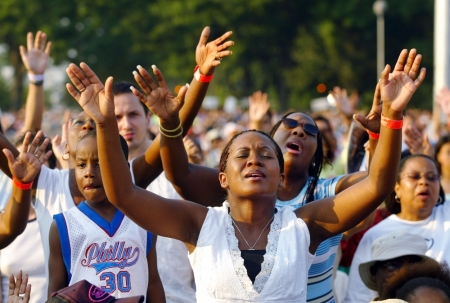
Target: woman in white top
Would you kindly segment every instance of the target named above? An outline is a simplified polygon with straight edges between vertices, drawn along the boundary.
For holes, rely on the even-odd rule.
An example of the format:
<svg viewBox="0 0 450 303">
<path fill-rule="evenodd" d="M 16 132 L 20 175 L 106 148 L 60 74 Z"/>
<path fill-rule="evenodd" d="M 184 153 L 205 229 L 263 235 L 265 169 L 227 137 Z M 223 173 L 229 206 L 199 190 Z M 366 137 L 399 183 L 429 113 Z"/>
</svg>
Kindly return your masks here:
<svg viewBox="0 0 450 303">
<path fill-rule="evenodd" d="M 395 190 L 387 200 L 386 205 L 392 215 L 370 229 L 364 236 L 358 246 L 353 259 L 349 277 L 349 284 L 346 297 L 344 302 L 367 302 L 377 294 L 368 289 L 362 282 L 358 269 L 360 264 L 371 260 L 371 245 L 378 237 L 394 231 L 404 229 L 413 234 L 421 235 L 427 242 L 427 248 L 426 255 L 440 262 L 443 261 L 450 262 L 450 237 L 446 236 L 450 228 L 450 202 L 441 204 L 442 200 L 440 196 L 439 170 L 435 161 L 427 155 L 416 154 L 402 159 L 396 184 Z"/>
<path fill-rule="evenodd" d="M 188 201 L 165 199 L 133 185 L 127 163 L 121 154 L 115 152 L 119 147 L 117 125 L 114 113 L 114 97 L 111 91 L 112 77 L 108 78 L 105 87 L 92 70 L 84 62 L 78 67 L 71 63 L 69 76 L 74 86 L 67 84 L 68 91 L 97 123 L 100 168 L 105 190 L 110 201 L 142 227 L 157 234 L 181 240 L 185 243 L 189 251 L 197 287 L 197 298 L 199 302 L 305 302 L 306 285 L 308 268 L 317 247 L 323 240 L 346 230 L 357 224 L 373 211 L 391 191 L 395 181 L 401 148 L 402 111 L 426 75 L 423 68 L 417 78 L 421 56 L 411 56 L 406 63 L 407 53 L 406 49 L 401 55 L 391 76 L 388 64 L 381 75 L 380 86 L 384 114 L 378 146 L 368 177 L 336 196 L 317 201 L 294 211 L 289 206 L 277 212 L 275 208 L 278 187 L 283 183 L 283 156 L 279 147 L 268 135 L 255 131 L 249 131 L 237 134 L 224 149 L 221 159 L 219 181 L 227 193 L 227 200 L 222 207 L 208 208 Z M 153 71 L 159 82 L 159 88 L 145 69 L 139 71 L 143 78 L 140 84 L 147 96 L 147 106 L 160 117 L 161 153 L 165 153 L 168 148 L 183 148 L 181 122 L 177 114 L 182 105 L 186 87 L 182 87 L 177 98 L 171 94 L 160 71 L 155 66 Z M 252 283 L 241 255 L 247 251 L 263 251 L 264 259 L 259 272 Z M 220 50 L 215 56 L 219 65 L 221 54 Z M 142 85 L 145 80 L 149 85 Z"/>
</svg>

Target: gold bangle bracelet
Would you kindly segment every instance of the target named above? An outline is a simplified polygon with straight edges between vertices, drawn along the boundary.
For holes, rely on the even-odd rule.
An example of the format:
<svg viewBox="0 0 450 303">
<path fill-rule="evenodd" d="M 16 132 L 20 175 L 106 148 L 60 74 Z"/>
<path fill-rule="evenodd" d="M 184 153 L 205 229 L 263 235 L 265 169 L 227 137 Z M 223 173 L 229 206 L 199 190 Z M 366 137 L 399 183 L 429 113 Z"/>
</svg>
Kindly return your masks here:
<svg viewBox="0 0 450 303">
<path fill-rule="evenodd" d="M 167 133 L 172 133 L 177 132 L 182 126 L 182 122 L 180 118 L 180 124 L 176 128 L 172 130 L 168 130 L 162 127 L 160 123 L 159 126 L 160 130 L 162 130 Z"/>
<path fill-rule="evenodd" d="M 183 128 L 181 126 L 180 132 L 174 135 L 169 135 L 165 133 L 161 127 L 161 125 L 159 129 L 161 135 L 162 135 L 168 138 L 176 138 L 180 136 L 182 136 L 183 132 Z"/>
</svg>

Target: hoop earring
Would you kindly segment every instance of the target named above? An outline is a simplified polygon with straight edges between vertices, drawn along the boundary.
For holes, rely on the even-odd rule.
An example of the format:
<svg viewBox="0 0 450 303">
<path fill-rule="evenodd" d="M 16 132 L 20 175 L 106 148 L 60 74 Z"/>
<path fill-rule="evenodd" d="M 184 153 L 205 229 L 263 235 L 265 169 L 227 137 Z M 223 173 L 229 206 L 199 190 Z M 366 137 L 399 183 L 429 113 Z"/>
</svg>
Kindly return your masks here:
<svg viewBox="0 0 450 303">
<path fill-rule="evenodd" d="M 400 201 L 397 195 L 396 194 L 394 198 L 397 203 L 400 203 Z"/>
<path fill-rule="evenodd" d="M 61 157 L 62 159 L 66 161 L 69 160 L 69 153 L 68 152 L 64 153 Z"/>
<path fill-rule="evenodd" d="M 442 204 L 443 200 L 441 196 L 438 197 L 437 205 Z"/>
</svg>

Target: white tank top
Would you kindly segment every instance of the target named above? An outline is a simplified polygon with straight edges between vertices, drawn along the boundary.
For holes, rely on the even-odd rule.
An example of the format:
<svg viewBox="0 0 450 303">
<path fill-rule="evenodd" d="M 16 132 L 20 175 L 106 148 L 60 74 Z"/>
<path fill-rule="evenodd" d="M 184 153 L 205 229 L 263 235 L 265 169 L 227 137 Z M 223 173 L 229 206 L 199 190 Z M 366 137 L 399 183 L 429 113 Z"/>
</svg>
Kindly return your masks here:
<svg viewBox="0 0 450 303">
<path fill-rule="evenodd" d="M 121 298 L 140 295 L 146 296 L 148 284 L 148 271 L 147 254 L 152 245 L 151 235 L 117 210 L 113 220 L 109 223 L 82 202 L 77 208 L 73 208 L 55 217 L 60 237 L 64 261 L 69 277 L 69 286 L 84 279 L 116 297 Z"/>
<path fill-rule="evenodd" d="M 297 218 L 292 207 L 286 207 L 276 213 L 270 228 L 264 261 L 261 265 L 261 271 L 256 277 L 254 285 L 250 280 L 238 247 L 238 242 L 232 222 L 228 212 L 229 207 L 228 202 L 224 202 L 223 206 L 210 208 L 204 222 L 194 252 L 189 257 L 194 273 L 197 290 L 197 302 L 306 302 L 306 290 L 308 271 L 314 256 L 309 253 L 310 238 L 308 229 L 303 220 Z"/>
</svg>

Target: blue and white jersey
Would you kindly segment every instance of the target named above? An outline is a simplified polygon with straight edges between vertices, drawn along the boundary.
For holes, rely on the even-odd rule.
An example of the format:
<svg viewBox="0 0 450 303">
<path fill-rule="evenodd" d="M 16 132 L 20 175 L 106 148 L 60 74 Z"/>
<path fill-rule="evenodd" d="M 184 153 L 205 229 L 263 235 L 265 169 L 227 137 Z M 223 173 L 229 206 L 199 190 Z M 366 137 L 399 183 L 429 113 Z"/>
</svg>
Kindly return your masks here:
<svg viewBox="0 0 450 303">
<path fill-rule="evenodd" d="M 118 298 L 142 295 L 146 296 L 147 292 L 149 275 L 148 270 L 147 256 L 152 244 L 152 234 L 141 228 L 118 210 L 110 223 L 103 218 L 83 202 L 79 206 L 54 216 L 58 229 L 62 250 L 64 263 L 68 274 L 69 286 L 81 280 L 85 280 Z"/>
<path fill-rule="evenodd" d="M 336 253 L 342 237 L 341 233 L 322 242 L 317 249 L 311 266 L 308 273 L 307 298 L 307 303 L 333 303 L 335 302 L 332 289 L 333 281 L 333 267 Z M 335 195 L 335 191 L 337 183 L 344 176 L 339 176 L 331 179 L 319 179 L 314 194 L 314 200 L 317 200 Z M 308 181 L 301 191 L 298 196 L 291 200 L 287 201 L 283 201 L 277 200 L 276 205 L 277 208 L 281 208 L 286 206 L 290 206 L 297 209 L 305 205 L 304 198 L 306 194 L 306 190 L 309 180 Z"/>
</svg>

